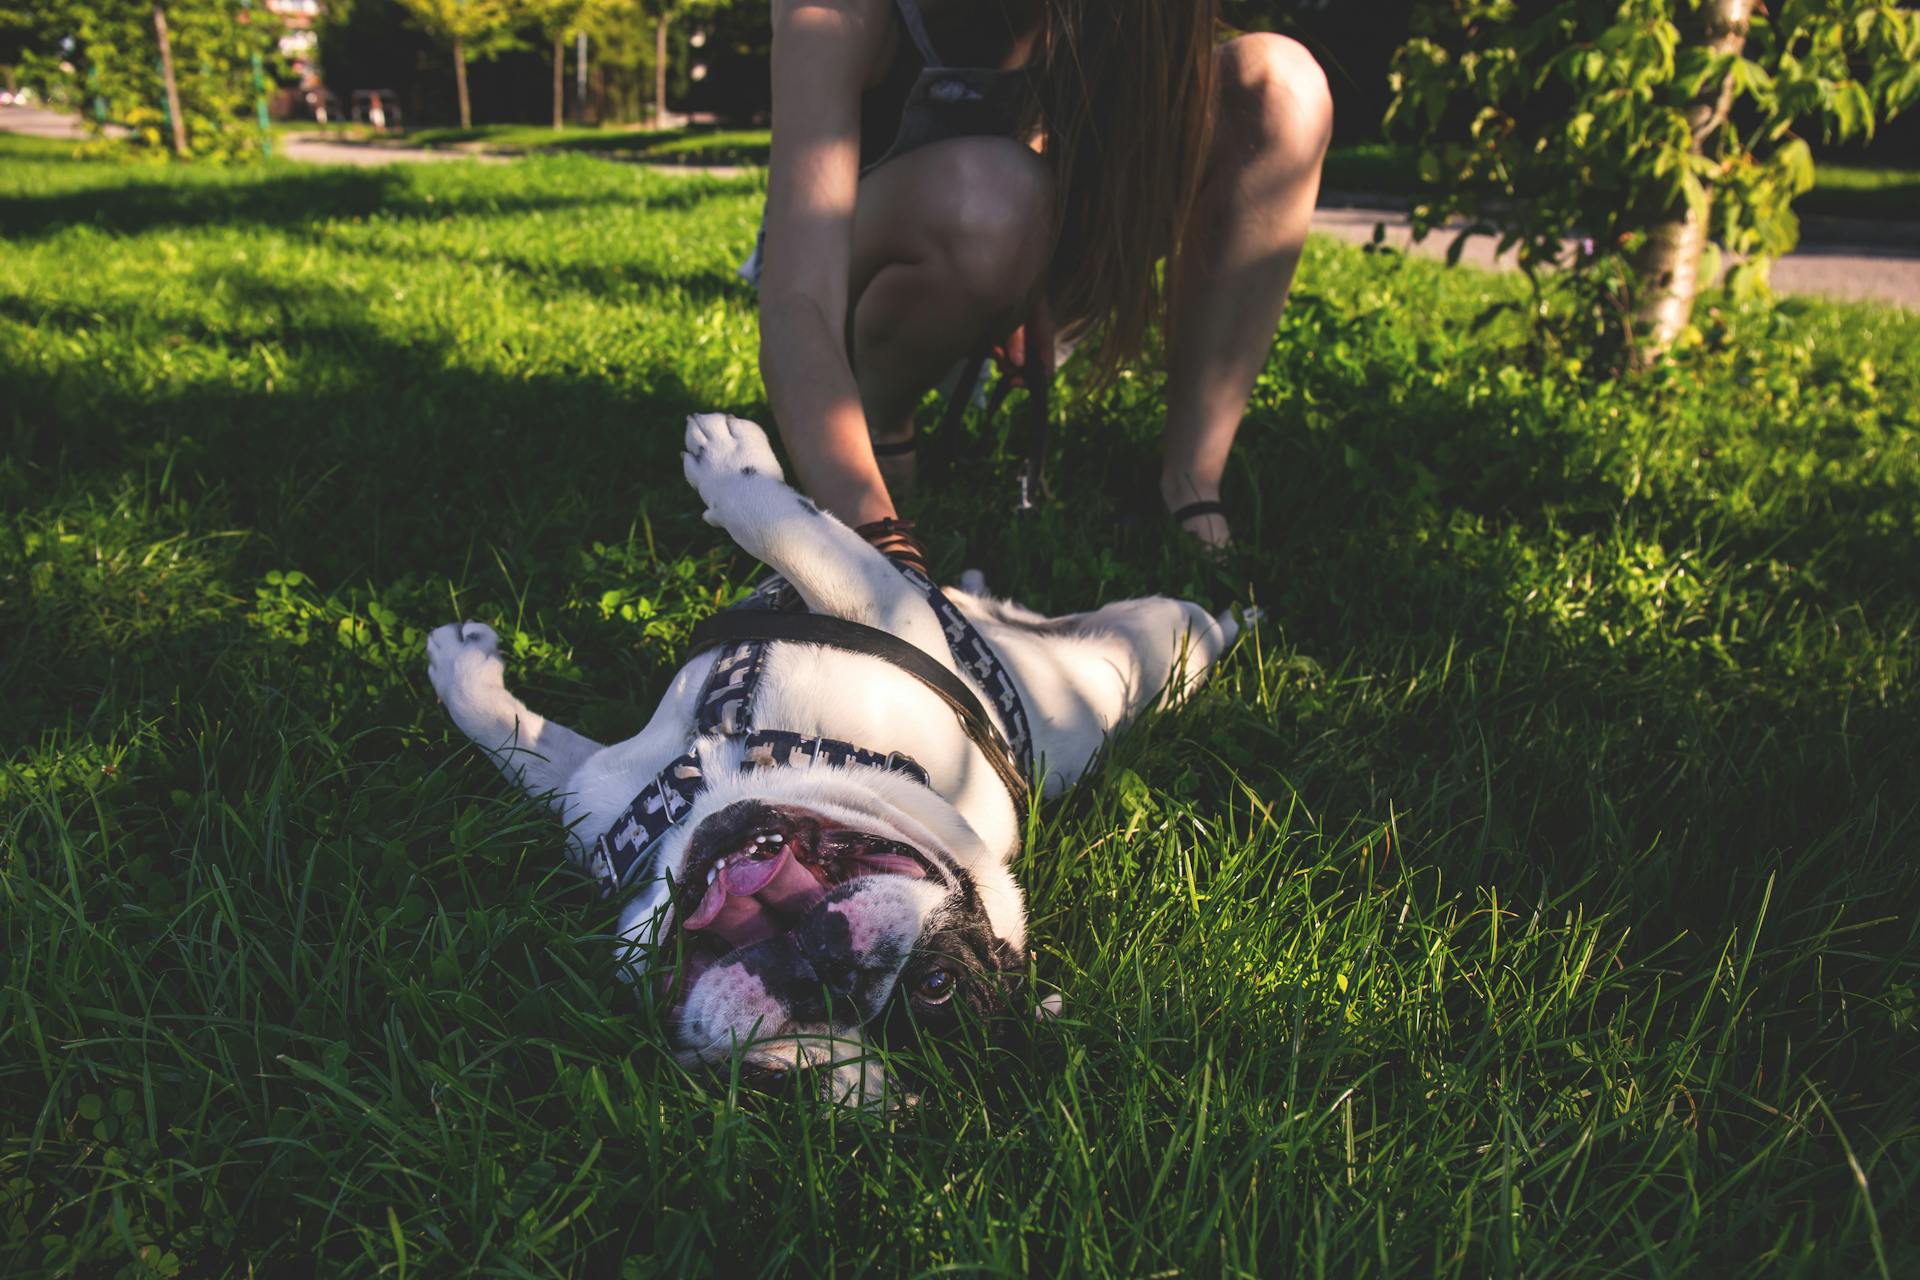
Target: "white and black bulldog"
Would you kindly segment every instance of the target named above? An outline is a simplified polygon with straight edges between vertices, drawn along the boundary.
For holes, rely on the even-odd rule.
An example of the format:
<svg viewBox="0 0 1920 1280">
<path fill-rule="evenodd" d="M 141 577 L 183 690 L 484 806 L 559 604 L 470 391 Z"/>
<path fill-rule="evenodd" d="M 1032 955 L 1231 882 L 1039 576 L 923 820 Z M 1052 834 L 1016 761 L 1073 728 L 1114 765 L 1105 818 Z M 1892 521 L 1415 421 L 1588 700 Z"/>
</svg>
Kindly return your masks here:
<svg viewBox="0 0 1920 1280">
<path fill-rule="evenodd" d="M 1188 694 L 1236 637 L 1237 623 L 1176 599 L 1147 597 L 1055 619 L 986 596 L 978 573 L 963 575 L 963 589 L 942 592 L 787 486 L 767 438 L 757 425 L 724 415 L 698 415 L 687 424 L 683 470 L 706 504 L 705 517 L 777 574 L 742 605 L 707 623 L 647 727 L 630 740 L 606 747 L 536 714 L 506 689 L 494 631 L 475 621 L 439 627 L 428 640 L 430 681 L 456 723 L 515 782 L 554 805 L 568 826 L 573 860 L 627 898 L 619 922 L 621 972 L 652 975 L 667 995 L 673 1048 L 685 1063 L 722 1062 L 738 1051 L 742 1074 L 767 1083 L 804 1069 L 833 1100 L 877 1099 L 889 1084 L 869 1049 L 901 1029 L 939 1036 L 1007 1010 L 1006 977 L 1025 971 L 1025 907 L 1010 865 L 1021 844 L 1030 779 L 1056 794 L 1084 773 L 1108 734 L 1149 705 Z"/>
</svg>

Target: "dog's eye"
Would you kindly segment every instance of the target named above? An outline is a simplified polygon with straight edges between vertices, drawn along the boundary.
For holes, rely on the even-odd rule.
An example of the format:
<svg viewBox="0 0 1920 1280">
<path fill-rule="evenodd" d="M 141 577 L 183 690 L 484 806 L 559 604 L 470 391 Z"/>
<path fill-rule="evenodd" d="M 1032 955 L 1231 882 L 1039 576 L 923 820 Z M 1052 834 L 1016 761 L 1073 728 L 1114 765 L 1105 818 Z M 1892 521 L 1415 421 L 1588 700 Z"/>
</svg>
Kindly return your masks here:
<svg viewBox="0 0 1920 1280">
<path fill-rule="evenodd" d="M 915 983 L 913 989 L 913 996 L 923 1004 L 934 1005 L 945 1004 L 951 997 L 958 982 L 950 971 L 940 966 L 925 971 Z"/>
</svg>

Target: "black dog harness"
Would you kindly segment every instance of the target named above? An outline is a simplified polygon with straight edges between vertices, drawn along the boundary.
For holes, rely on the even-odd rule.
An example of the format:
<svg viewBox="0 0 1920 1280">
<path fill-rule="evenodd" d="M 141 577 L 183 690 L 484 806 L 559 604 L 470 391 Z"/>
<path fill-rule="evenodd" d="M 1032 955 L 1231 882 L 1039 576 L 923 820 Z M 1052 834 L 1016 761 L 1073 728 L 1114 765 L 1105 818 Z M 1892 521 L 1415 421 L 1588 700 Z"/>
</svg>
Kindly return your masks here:
<svg viewBox="0 0 1920 1280">
<path fill-rule="evenodd" d="M 590 868 L 606 896 L 632 880 L 651 878 L 654 850 L 707 786 L 701 758 L 702 745 L 719 738 L 738 740 L 746 767 L 796 767 L 818 763 L 882 768 L 929 787 L 927 771 L 905 754 L 876 752 L 836 739 L 752 726 L 752 707 L 771 642 L 812 643 L 880 658 L 908 673 L 945 701 L 1009 790 L 1017 813 L 1024 812 L 1033 765 L 1031 737 L 1024 707 L 1008 672 L 974 626 L 928 577 L 910 566 L 888 560 L 926 600 L 940 622 L 957 667 L 973 676 L 999 711 L 1008 731 L 1002 735 L 970 689 L 940 662 L 892 634 L 842 619 L 809 612 L 791 584 L 777 575 L 768 578 L 745 601 L 695 627 L 687 657 L 713 647 L 721 650 L 699 695 L 693 746 L 662 769 L 596 843 Z"/>
</svg>

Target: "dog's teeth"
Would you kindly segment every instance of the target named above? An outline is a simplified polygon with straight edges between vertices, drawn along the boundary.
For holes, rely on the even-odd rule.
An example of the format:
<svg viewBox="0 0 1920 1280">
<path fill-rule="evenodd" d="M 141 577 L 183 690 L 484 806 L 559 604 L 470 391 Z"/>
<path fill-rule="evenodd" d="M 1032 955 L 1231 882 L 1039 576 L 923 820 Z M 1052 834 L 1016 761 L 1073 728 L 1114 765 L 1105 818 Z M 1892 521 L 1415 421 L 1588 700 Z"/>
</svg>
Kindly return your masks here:
<svg viewBox="0 0 1920 1280">
<path fill-rule="evenodd" d="M 780 834 L 775 834 L 769 837 L 774 843 L 784 843 L 784 836 Z"/>
<path fill-rule="evenodd" d="M 767 835 L 760 835 L 755 837 L 755 845 L 763 845 L 767 843 L 768 839 Z"/>
</svg>

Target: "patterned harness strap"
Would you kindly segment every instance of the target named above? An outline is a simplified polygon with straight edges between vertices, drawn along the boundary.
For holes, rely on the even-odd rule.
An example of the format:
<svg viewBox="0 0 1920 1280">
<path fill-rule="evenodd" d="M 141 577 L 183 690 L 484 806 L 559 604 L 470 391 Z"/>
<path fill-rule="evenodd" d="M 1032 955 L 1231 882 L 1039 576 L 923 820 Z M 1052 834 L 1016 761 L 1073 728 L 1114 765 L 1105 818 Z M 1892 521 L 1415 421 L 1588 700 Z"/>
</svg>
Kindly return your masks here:
<svg viewBox="0 0 1920 1280">
<path fill-rule="evenodd" d="M 626 883 L 653 878 L 653 857 L 660 839 L 680 820 L 707 786 L 700 755 L 700 741 L 714 737 L 740 739 L 747 767 L 789 767 L 815 764 L 872 766 L 900 774 L 923 786 L 931 785 L 925 769 L 905 754 L 875 752 L 840 740 L 751 727 L 752 707 L 770 644 L 750 639 L 727 645 L 718 655 L 701 692 L 696 717 L 694 746 L 662 769 L 595 844 L 590 868 L 604 897 L 613 895 Z M 925 597 L 941 623 L 956 664 L 982 686 L 1005 724 L 1007 745 L 1024 776 L 1031 777 L 1033 766 L 1031 736 L 1024 707 L 1008 672 L 974 627 L 928 577 L 913 567 L 889 561 Z M 774 574 L 734 608 L 743 611 L 805 612 L 804 604 L 789 582 Z"/>
<path fill-rule="evenodd" d="M 1006 740 L 1023 775 L 1032 778 L 1034 766 L 1031 732 L 1024 705 L 1009 672 L 975 627 L 928 576 L 909 565 L 892 562 L 905 579 L 924 595 L 940 623 L 957 666 L 979 684 L 1004 722 Z"/>
</svg>

